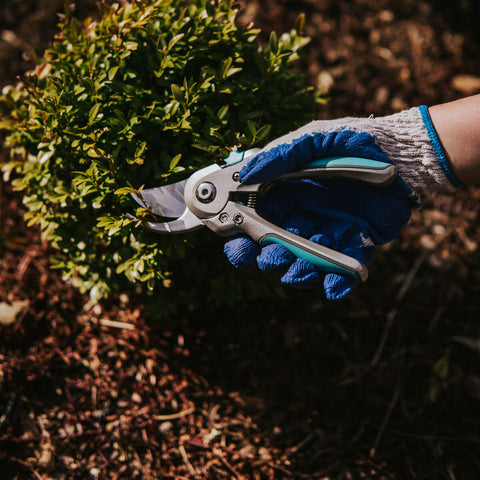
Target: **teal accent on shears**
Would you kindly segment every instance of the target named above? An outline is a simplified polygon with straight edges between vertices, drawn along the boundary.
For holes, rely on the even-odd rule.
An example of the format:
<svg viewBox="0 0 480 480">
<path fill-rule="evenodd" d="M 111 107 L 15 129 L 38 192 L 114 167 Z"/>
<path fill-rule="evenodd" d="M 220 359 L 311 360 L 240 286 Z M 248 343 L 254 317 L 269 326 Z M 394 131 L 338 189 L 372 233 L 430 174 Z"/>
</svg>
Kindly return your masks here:
<svg viewBox="0 0 480 480">
<path fill-rule="evenodd" d="M 354 271 L 343 268 L 336 264 L 321 258 L 303 249 L 277 237 L 273 236 L 268 236 L 261 240 L 261 245 L 264 246 L 274 243 L 282 246 L 286 248 L 294 255 L 298 258 L 300 258 L 309 262 L 316 266 L 319 270 L 331 273 L 336 273 L 346 275 L 354 278 L 358 278 Z"/>
<path fill-rule="evenodd" d="M 330 157 L 322 158 L 311 161 L 307 163 L 302 166 L 304 168 L 312 167 L 331 166 L 340 166 L 363 167 L 377 169 L 381 169 L 391 165 L 390 164 L 370 159 L 359 157 L 335 156 L 337 157 Z"/>
<path fill-rule="evenodd" d="M 242 161 L 244 157 L 245 152 L 239 152 L 235 150 L 232 150 L 227 158 L 224 159 L 225 163 L 226 163 L 231 166 L 236 164 Z"/>
</svg>

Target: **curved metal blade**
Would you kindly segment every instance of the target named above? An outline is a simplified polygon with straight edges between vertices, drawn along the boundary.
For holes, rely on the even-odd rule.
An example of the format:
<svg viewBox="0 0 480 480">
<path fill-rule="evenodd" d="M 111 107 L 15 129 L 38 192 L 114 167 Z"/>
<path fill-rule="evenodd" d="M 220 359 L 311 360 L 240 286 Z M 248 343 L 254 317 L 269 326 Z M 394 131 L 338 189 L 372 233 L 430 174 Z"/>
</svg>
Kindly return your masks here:
<svg viewBox="0 0 480 480">
<path fill-rule="evenodd" d="M 184 210 L 182 215 L 178 219 L 168 222 L 163 222 L 159 223 L 155 222 L 143 221 L 142 224 L 148 229 L 155 232 L 166 233 L 183 233 L 192 231 L 198 229 L 204 225 L 188 208 L 184 206 Z"/>
<path fill-rule="evenodd" d="M 186 207 L 184 197 L 185 186 L 188 180 L 188 179 L 176 183 L 150 189 L 145 189 L 140 191 L 141 197 L 135 194 L 131 194 L 137 203 L 142 206 L 151 208 L 152 212 L 157 215 L 165 217 L 180 217 L 184 212 Z"/>
</svg>

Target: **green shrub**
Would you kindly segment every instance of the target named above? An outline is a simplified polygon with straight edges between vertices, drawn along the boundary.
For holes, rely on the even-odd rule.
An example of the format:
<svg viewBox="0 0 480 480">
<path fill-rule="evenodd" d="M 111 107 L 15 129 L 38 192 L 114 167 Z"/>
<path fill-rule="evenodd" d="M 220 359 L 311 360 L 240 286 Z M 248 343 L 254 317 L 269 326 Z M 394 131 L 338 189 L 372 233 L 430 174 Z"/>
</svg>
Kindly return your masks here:
<svg viewBox="0 0 480 480">
<path fill-rule="evenodd" d="M 80 22 L 70 15 L 64 19 L 52 48 L 47 51 L 41 64 L 15 87 L 5 88 L 0 98 L 1 128 L 8 133 L 6 144 L 11 148 L 11 160 L 3 165 L 4 177 L 12 175 L 15 188 L 24 191 L 27 223 L 39 225 L 43 235 L 60 253 L 52 262 L 83 291 L 89 291 L 96 296 L 124 288 L 130 282 L 146 282 L 166 304 L 177 305 L 194 301 L 195 292 L 207 293 L 221 302 L 241 295 L 243 287 L 258 288 L 248 275 L 236 273 L 222 256 L 222 241 L 208 230 L 178 236 L 156 235 L 138 227 L 124 215 L 129 212 L 145 217 L 149 214 L 136 206 L 129 193 L 132 189 L 147 188 L 177 181 L 199 168 L 222 160 L 235 145 L 243 149 L 260 145 L 311 118 L 317 95 L 295 72 L 293 63 L 306 40 L 295 30 L 278 38 L 273 32 L 264 47 L 257 46 L 258 29 L 236 25 L 236 12 L 230 0 L 143 0 L 119 7 L 102 5 L 101 20 Z"/>
</svg>

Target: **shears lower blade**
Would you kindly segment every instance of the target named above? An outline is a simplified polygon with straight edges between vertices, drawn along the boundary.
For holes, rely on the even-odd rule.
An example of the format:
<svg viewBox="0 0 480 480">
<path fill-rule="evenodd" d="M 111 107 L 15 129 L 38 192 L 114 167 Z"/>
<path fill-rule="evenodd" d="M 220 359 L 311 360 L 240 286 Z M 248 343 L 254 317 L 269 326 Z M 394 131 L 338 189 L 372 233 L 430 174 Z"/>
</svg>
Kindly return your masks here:
<svg viewBox="0 0 480 480">
<path fill-rule="evenodd" d="M 203 222 L 195 215 L 184 205 L 184 211 L 179 218 L 168 222 L 156 222 L 144 221 L 142 222 L 143 226 L 152 231 L 160 233 L 184 233 L 196 230 L 204 226 Z"/>
</svg>

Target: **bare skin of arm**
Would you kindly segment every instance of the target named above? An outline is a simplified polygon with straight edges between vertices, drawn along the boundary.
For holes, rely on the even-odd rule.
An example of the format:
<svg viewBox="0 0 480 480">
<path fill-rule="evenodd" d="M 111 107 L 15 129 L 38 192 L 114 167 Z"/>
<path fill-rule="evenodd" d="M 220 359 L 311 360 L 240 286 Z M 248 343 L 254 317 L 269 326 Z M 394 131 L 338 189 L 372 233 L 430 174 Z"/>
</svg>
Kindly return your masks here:
<svg viewBox="0 0 480 480">
<path fill-rule="evenodd" d="M 434 126 L 454 172 L 459 180 L 465 185 L 480 184 L 480 94 L 451 102 L 430 107 L 429 112 Z"/>
</svg>

